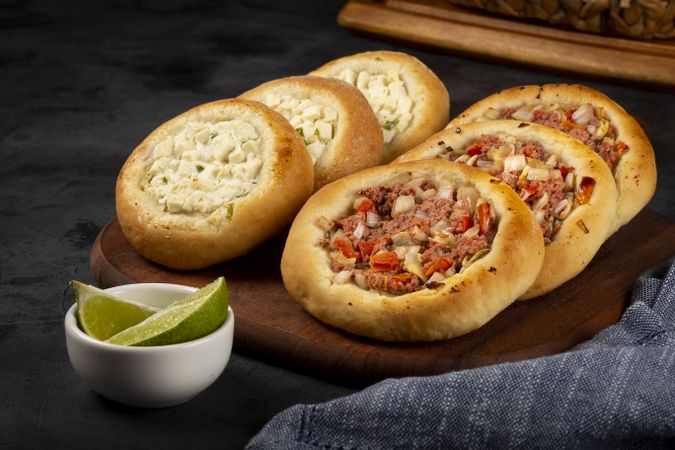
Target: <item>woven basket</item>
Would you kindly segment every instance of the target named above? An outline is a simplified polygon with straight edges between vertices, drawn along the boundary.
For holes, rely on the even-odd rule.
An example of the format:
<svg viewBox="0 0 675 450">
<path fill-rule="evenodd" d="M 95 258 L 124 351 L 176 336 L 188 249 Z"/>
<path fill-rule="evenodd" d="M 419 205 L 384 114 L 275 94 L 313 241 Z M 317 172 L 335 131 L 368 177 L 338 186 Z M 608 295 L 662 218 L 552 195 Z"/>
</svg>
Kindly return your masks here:
<svg viewBox="0 0 675 450">
<path fill-rule="evenodd" d="M 580 31 L 618 35 L 637 38 L 657 38 L 662 39 L 675 38 L 675 0 L 669 0 L 520 0 L 447 0 L 451 3 L 460 6 L 479 9 L 492 13 L 527 19 L 537 19 L 556 25 L 569 26 Z"/>
</svg>

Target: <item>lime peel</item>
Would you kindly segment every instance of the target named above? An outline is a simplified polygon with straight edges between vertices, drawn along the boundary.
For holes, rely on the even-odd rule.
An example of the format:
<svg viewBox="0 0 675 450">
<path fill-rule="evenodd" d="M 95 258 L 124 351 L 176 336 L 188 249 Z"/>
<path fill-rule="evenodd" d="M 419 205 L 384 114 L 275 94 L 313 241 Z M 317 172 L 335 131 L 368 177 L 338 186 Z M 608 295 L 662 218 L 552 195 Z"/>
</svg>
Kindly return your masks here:
<svg viewBox="0 0 675 450">
<path fill-rule="evenodd" d="M 216 330 L 227 319 L 228 301 L 228 294 L 226 282 L 222 276 L 218 279 L 190 295 L 173 303 L 140 323 L 120 332 L 105 341 L 109 343 L 128 346 L 148 346 L 167 345 L 185 342 L 202 337 Z"/>
<path fill-rule="evenodd" d="M 145 320 L 156 313 L 159 309 L 112 295 L 96 287 L 71 279 L 70 284 L 75 293 L 77 304 L 77 317 L 80 328 L 88 335 L 99 340 L 105 340 Z"/>
</svg>

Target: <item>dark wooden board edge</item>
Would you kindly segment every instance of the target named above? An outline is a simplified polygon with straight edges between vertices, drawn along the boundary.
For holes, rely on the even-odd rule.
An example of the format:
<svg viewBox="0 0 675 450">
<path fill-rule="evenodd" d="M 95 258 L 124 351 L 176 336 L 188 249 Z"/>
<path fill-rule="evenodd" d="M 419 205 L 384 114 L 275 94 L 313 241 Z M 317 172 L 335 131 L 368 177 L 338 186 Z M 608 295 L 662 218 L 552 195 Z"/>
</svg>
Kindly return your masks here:
<svg viewBox="0 0 675 450">
<path fill-rule="evenodd" d="M 598 331 L 616 322 L 625 309 L 633 283 L 641 272 L 673 256 L 675 252 L 675 223 L 652 211 L 645 210 L 606 242 L 584 272 L 546 296 L 512 305 L 479 330 L 448 341 L 406 344 L 385 343 L 355 336 L 323 325 L 305 313 L 288 295 L 280 284 L 278 267 L 264 267 L 255 280 L 247 279 L 251 269 L 260 269 L 259 260 L 279 257 L 283 242 L 270 242 L 241 259 L 202 271 L 182 272 L 168 270 L 144 259 L 133 250 L 123 236 L 116 220 L 101 231 L 92 248 L 91 271 L 101 287 L 136 282 L 170 282 L 200 286 L 223 273 L 231 283 L 231 303 L 237 320 L 234 351 L 259 357 L 279 365 L 344 383 L 361 384 L 391 377 L 428 375 L 510 361 L 515 361 L 563 352 L 595 335 Z M 539 322 L 539 328 L 531 335 L 520 333 L 514 327 L 531 327 Z M 642 236 L 636 246 L 636 235 Z M 508 336 L 510 342 L 504 342 L 503 336 Z"/>
<path fill-rule="evenodd" d="M 383 39 L 423 46 L 465 56 L 471 56 L 492 61 L 512 63 L 523 66 L 574 75 L 582 74 L 593 79 L 616 81 L 654 89 L 675 90 L 675 40 L 640 40 L 566 30 L 495 16 L 433 0 L 412 1 L 408 0 L 350 0 L 338 14 L 338 23 L 354 32 Z"/>
</svg>

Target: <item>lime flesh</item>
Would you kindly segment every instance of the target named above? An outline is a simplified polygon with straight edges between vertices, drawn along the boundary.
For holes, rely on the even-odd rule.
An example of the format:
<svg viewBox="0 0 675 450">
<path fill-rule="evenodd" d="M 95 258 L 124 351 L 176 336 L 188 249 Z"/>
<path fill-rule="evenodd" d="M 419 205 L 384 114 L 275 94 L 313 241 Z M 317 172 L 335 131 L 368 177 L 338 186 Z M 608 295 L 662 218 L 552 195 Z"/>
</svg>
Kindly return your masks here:
<svg viewBox="0 0 675 450">
<path fill-rule="evenodd" d="M 156 313 L 159 309 L 111 295 L 101 289 L 73 280 L 69 283 L 75 292 L 78 308 L 78 321 L 81 328 L 87 335 L 99 340 L 105 340 L 116 334 L 141 322 Z"/>
<path fill-rule="evenodd" d="M 192 294 L 173 303 L 140 323 L 124 330 L 106 340 L 108 343 L 127 346 L 153 346 L 174 344 L 190 341 L 209 334 L 221 326 L 227 317 L 228 303 L 228 295 L 227 286 L 222 276 L 213 282 Z"/>
</svg>

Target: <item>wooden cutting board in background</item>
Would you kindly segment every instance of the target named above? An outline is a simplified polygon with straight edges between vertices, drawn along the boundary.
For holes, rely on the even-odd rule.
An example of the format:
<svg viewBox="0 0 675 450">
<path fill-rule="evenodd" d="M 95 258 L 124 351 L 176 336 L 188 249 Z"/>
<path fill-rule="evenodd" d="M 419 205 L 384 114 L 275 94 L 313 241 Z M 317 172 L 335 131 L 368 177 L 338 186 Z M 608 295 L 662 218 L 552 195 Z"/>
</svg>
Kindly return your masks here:
<svg viewBox="0 0 675 450">
<path fill-rule="evenodd" d="M 338 18 L 339 24 L 352 30 L 386 39 L 418 44 L 432 47 L 453 53 L 474 55 L 486 59 L 508 61 L 528 66 L 555 70 L 567 73 L 588 75 L 595 78 L 636 82 L 643 85 L 664 87 L 670 89 L 675 88 L 675 40 L 638 40 L 572 31 L 485 14 L 472 10 L 455 7 L 441 0 L 350 0 L 340 12 Z"/>
<path fill-rule="evenodd" d="M 507 361 L 514 361 L 562 352 L 587 339 L 619 319 L 628 302 L 630 289 L 641 272 L 675 255 L 675 223 L 650 210 L 645 210 L 605 243 L 588 267 L 574 279 L 547 295 L 512 305 L 483 327 L 467 335 L 441 342 L 404 344 L 388 343 L 358 337 L 324 325 L 305 313 L 286 292 L 280 276 L 279 266 L 283 241 L 268 242 L 244 257 L 204 270 L 185 272 L 170 270 L 149 262 L 136 253 L 124 237 L 117 219 L 103 229 L 95 241 L 91 254 L 91 271 L 101 287 L 137 282 L 169 282 L 200 287 L 222 275 L 226 277 L 230 292 L 230 300 L 235 316 L 235 335 L 234 350 L 265 359 L 287 367 L 302 369 L 337 381 L 363 383 L 390 377 L 435 374 Z"/>
</svg>

